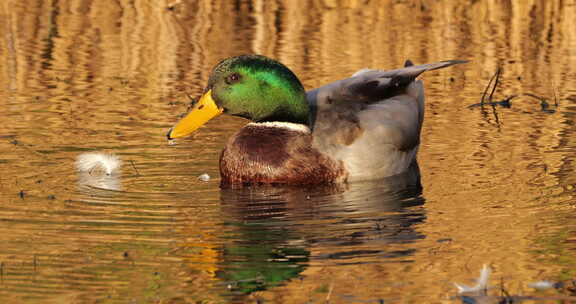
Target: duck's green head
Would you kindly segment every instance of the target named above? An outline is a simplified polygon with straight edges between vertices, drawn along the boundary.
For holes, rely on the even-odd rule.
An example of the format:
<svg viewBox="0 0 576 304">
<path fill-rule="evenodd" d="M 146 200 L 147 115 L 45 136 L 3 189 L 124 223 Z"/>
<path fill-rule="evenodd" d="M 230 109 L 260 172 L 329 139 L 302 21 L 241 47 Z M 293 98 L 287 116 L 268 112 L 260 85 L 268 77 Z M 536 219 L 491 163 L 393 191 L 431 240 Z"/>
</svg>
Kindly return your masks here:
<svg viewBox="0 0 576 304">
<path fill-rule="evenodd" d="M 309 109 L 304 88 L 294 73 L 281 63 L 263 56 L 253 55 L 246 55 L 226 59 L 218 64 L 213 70 L 204 94 L 187 115 L 174 126 L 168 133 L 168 139 L 186 136 L 194 131 L 209 120 L 223 113 L 247 118 L 255 122 L 276 121 L 298 123 L 309 125 Z"/>
</svg>

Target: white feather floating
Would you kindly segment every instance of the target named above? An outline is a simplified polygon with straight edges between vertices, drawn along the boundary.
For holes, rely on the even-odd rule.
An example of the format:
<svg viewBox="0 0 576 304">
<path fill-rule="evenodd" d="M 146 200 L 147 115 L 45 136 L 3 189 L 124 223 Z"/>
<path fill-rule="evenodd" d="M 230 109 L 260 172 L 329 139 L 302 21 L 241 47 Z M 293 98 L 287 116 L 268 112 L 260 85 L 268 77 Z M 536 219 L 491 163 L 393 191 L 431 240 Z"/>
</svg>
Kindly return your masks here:
<svg viewBox="0 0 576 304">
<path fill-rule="evenodd" d="M 528 288 L 529 287 L 539 290 L 544 290 L 548 289 L 553 288 L 556 286 L 556 283 L 549 281 L 543 280 L 545 281 L 540 281 L 528 284 Z"/>
<path fill-rule="evenodd" d="M 461 284 L 455 283 L 454 284 L 458 289 L 459 294 L 460 293 L 484 293 L 487 289 L 488 285 L 488 281 L 491 273 L 491 269 L 486 265 L 483 265 L 483 267 L 480 273 L 480 277 L 477 279 L 477 283 L 473 286 L 469 286 Z"/>
<path fill-rule="evenodd" d="M 198 175 L 198 180 L 205 182 L 208 182 L 210 180 L 210 176 L 206 173 L 201 174 L 199 177 Z"/>
<path fill-rule="evenodd" d="M 122 161 L 119 157 L 114 154 L 93 152 L 79 154 L 76 160 L 76 167 L 78 171 L 83 172 L 87 172 L 91 173 L 95 170 L 100 170 L 108 175 L 110 175 L 116 172 L 120 169 Z"/>
</svg>

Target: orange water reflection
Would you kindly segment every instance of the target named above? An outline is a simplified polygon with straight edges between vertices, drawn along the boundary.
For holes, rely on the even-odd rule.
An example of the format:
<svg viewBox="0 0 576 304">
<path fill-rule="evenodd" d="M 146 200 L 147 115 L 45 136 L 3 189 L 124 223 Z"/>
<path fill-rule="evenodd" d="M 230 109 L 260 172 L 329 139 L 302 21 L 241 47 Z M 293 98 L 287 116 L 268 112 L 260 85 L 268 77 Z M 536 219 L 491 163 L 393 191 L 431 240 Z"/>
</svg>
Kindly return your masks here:
<svg viewBox="0 0 576 304">
<path fill-rule="evenodd" d="M 576 4 L 572 1 L 357 1 L 353 0 L 279 1 L 27 1 L 6 0 L 0 3 L 0 236 L 0 298 L 4 302 L 117 303 L 224 302 L 248 302 L 260 299 L 276 303 L 389 301 L 394 302 L 448 302 L 457 292 L 452 283 L 474 279 L 483 263 L 489 264 L 511 293 L 527 293 L 527 283 L 541 279 L 562 280 L 576 277 L 574 206 L 574 128 L 576 84 Z M 245 121 L 220 116 L 180 145 L 167 146 L 164 135 L 190 100 L 202 90 L 212 66 L 222 58 L 245 53 L 258 53 L 277 58 L 294 70 L 308 89 L 346 76 L 363 67 L 394 68 L 409 58 L 417 63 L 449 59 L 471 59 L 469 65 L 425 74 L 427 110 L 419 158 L 422 187 L 354 185 L 341 189 L 265 190 L 222 192 L 218 189 L 218 154 L 228 136 Z M 123 170 L 113 189 L 85 183 L 74 171 L 73 162 L 79 153 L 96 150 L 113 152 L 125 159 Z M 514 99 L 511 109 L 497 108 L 498 122 L 492 111 L 466 107 L 479 101 L 482 91 L 498 66 L 504 71 L 495 99 L 521 93 L 532 93 L 560 103 L 553 113 L 541 111 L 538 101 L 529 97 Z M 196 179 L 204 172 L 213 177 L 207 184 Z"/>
</svg>

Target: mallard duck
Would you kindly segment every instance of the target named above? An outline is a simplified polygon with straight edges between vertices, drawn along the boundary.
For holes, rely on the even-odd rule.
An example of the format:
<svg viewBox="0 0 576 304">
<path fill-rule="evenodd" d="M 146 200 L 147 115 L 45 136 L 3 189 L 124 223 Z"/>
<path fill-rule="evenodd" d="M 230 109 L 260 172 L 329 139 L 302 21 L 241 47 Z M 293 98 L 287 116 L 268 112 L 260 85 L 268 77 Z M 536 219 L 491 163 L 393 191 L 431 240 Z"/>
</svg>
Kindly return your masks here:
<svg viewBox="0 0 576 304">
<path fill-rule="evenodd" d="M 180 138 L 191 133 L 211 119 L 223 113 L 246 118 L 252 120 L 229 139 L 220 157 L 221 185 L 286 184 L 314 184 L 376 179 L 395 175 L 406 171 L 416 160 L 424 114 L 424 95 L 423 82 L 414 78 L 424 72 L 467 62 L 455 60 L 419 65 L 407 61 L 404 68 L 387 71 L 366 69 L 359 71 L 349 78 L 337 81 L 307 92 L 293 72 L 278 61 L 260 55 L 244 55 L 223 60 L 213 69 L 204 93 L 187 114 L 168 131 L 168 139 Z"/>
</svg>

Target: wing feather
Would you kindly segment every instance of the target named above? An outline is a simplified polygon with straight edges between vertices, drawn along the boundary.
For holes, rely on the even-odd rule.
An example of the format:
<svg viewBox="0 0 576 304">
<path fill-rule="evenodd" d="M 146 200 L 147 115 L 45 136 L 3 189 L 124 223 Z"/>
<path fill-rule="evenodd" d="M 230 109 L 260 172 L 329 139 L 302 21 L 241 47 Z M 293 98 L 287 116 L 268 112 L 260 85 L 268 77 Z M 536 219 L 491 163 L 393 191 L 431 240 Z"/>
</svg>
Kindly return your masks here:
<svg viewBox="0 0 576 304">
<path fill-rule="evenodd" d="M 414 80 L 423 72 L 447 67 L 468 62 L 460 59 L 427 64 L 414 65 L 408 60 L 403 68 L 388 71 L 363 69 L 349 78 L 337 81 L 306 93 L 312 112 L 314 143 L 320 150 L 348 164 L 350 176 L 368 174 L 371 179 L 375 174 L 383 177 L 400 173 L 410 166 L 414 160 L 419 143 L 424 114 L 424 95 L 423 82 Z"/>
</svg>

